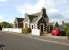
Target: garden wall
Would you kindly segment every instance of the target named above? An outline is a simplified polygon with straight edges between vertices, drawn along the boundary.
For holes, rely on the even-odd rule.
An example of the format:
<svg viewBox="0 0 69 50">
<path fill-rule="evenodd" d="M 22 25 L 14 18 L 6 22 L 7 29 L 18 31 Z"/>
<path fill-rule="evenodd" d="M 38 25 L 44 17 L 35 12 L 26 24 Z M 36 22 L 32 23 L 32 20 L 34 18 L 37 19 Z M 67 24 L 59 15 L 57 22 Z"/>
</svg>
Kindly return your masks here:
<svg viewBox="0 0 69 50">
<path fill-rule="evenodd" d="M 20 28 L 2 28 L 2 32 L 3 31 L 13 32 L 22 33 L 22 29 Z"/>
<path fill-rule="evenodd" d="M 40 36 L 40 30 L 38 29 L 32 29 L 32 35 L 35 36 Z"/>
</svg>

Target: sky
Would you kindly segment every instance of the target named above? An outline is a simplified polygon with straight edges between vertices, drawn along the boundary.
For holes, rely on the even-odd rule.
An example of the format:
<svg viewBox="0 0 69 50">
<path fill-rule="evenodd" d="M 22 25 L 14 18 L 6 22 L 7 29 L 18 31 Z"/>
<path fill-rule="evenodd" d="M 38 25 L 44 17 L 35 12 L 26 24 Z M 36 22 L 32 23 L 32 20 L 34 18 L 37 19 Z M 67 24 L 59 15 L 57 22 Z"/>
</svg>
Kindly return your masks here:
<svg viewBox="0 0 69 50">
<path fill-rule="evenodd" d="M 64 20 L 65 22 L 69 22 L 69 0 L 0 0 L 0 22 L 5 21 L 10 22 L 8 23 L 13 23 L 16 17 L 18 17 L 22 18 L 20 17 L 24 18 L 25 17 L 25 13 L 31 14 L 34 13 L 40 12 L 43 7 L 47 9 L 46 10 L 48 16 L 50 20 L 48 21 L 52 22 L 56 21 L 54 22 L 58 21 L 59 22 Z"/>
</svg>

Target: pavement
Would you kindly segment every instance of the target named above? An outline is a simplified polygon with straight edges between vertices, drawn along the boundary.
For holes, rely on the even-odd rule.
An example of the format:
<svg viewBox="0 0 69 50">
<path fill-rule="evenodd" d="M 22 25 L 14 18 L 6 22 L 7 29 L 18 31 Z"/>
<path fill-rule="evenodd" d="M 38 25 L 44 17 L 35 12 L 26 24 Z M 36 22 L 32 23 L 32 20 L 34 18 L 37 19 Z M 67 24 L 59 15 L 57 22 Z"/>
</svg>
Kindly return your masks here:
<svg viewBox="0 0 69 50">
<path fill-rule="evenodd" d="M 54 43 L 64 45 L 69 46 L 69 41 L 66 36 L 52 36 L 51 34 L 47 34 L 43 36 L 33 36 L 30 34 L 17 33 L 12 33 L 19 36 L 23 36 L 27 37 L 38 40 L 46 42 Z M 9 33 L 9 32 L 8 31 L 8 33 Z"/>
</svg>

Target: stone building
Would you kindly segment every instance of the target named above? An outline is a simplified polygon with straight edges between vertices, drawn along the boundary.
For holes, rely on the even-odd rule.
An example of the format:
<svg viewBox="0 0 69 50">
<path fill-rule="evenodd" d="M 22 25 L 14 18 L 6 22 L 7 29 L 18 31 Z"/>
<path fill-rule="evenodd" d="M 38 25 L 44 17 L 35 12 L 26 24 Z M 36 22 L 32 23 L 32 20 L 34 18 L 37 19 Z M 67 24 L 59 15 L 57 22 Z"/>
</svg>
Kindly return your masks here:
<svg viewBox="0 0 69 50">
<path fill-rule="evenodd" d="M 48 31 L 48 25 L 49 19 L 46 13 L 46 9 L 44 8 L 41 10 L 42 11 L 34 14 L 28 15 L 30 14 L 25 14 L 25 18 L 23 22 L 24 23 L 24 27 L 22 28 L 26 28 L 27 27 L 33 29 L 40 29 L 41 33 L 49 32 Z"/>
</svg>

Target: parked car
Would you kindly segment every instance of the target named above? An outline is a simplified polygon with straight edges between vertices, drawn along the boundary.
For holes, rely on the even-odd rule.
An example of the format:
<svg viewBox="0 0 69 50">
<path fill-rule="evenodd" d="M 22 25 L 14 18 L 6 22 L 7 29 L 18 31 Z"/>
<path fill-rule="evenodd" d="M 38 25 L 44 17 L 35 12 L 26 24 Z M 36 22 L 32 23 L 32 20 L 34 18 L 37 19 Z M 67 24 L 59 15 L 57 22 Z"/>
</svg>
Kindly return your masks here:
<svg viewBox="0 0 69 50">
<path fill-rule="evenodd" d="M 51 33 L 52 33 L 52 35 L 56 36 L 60 36 L 61 34 L 61 32 L 59 28 L 54 28 Z"/>
</svg>

